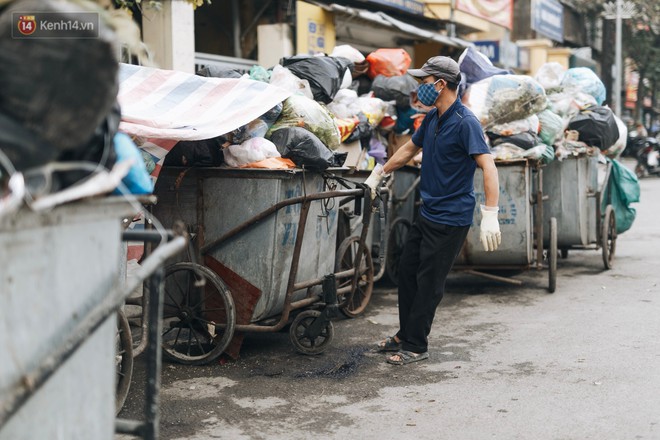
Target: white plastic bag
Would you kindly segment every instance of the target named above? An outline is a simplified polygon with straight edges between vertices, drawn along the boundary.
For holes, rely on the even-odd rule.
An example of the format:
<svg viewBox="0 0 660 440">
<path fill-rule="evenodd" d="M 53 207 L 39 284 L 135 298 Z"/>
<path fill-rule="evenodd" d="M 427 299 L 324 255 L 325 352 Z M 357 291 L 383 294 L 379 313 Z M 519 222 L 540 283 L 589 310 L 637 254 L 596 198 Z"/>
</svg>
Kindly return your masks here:
<svg viewBox="0 0 660 440">
<path fill-rule="evenodd" d="M 247 164 L 260 161 L 274 157 L 281 157 L 275 145 L 270 141 L 264 138 L 251 138 L 239 145 L 235 144 L 224 149 L 224 157 L 225 163 L 231 167 L 240 167 Z"/>
<path fill-rule="evenodd" d="M 299 78 L 290 71 L 289 69 L 278 64 L 273 68 L 270 80 L 270 84 L 280 87 L 293 93 L 303 95 L 310 99 L 313 99 L 313 95 L 308 81 Z"/>
<path fill-rule="evenodd" d="M 538 135 L 539 123 L 539 118 L 535 115 L 533 115 L 528 118 L 492 126 L 489 130 L 491 132 L 501 136 L 510 136 L 526 132 L 532 132 Z"/>
<path fill-rule="evenodd" d="M 531 77 L 524 75 L 497 75 L 490 78 L 490 84 L 485 105 L 487 113 L 487 119 L 486 123 L 490 125 L 499 124 L 526 118 L 542 111 L 547 107 L 548 101 L 543 87 Z"/>
<path fill-rule="evenodd" d="M 352 63 L 360 63 L 365 60 L 365 56 L 360 52 L 356 49 L 349 45 L 339 45 L 334 48 L 331 54 L 331 56 L 337 57 L 341 57 L 349 59 Z"/>
<path fill-rule="evenodd" d="M 535 76 L 536 81 L 538 81 L 544 88 L 546 90 L 560 87 L 561 82 L 566 70 L 562 65 L 556 62 L 550 62 L 542 65 Z"/>
<path fill-rule="evenodd" d="M 491 77 L 472 84 L 468 89 L 468 101 L 467 105 L 479 120 L 484 123 L 487 118 L 486 102 L 488 95 L 488 91 L 493 77 Z"/>
<path fill-rule="evenodd" d="M 602 152 L 607 156 L 612 159 L 618 159 L 622 153 L 626 146 L 628 131 L 626 124 L 618 117 L 615 114 L 614 116 L 619 132 L 619 137 L 617 141 L 608 149 Z"/>
</svg>

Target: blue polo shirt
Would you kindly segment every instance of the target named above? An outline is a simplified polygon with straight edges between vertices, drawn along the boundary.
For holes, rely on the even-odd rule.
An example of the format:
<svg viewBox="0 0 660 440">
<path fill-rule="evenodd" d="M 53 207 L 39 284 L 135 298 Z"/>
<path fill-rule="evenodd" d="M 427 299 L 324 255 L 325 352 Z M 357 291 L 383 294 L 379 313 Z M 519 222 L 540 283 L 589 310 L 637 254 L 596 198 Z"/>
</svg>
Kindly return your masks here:
<svg viewBox="0 0 660 440">
<path fill-rule="evenodd" d="M 472 224 L 475 205 L 474 186 L 474 176 L 477 164 L 471 155 L 490 154 L 489 148 L 485 141 L 481 125 L 472 112 L 457 99 L 439 118 L 436 108 L 429 112 L 416 132 L 412 136 L 413 143 L 423 149 L 420 188 L 422 203 L 420 214 L 432 222 L 454 226 L 468 226 Z"/>
</svg>

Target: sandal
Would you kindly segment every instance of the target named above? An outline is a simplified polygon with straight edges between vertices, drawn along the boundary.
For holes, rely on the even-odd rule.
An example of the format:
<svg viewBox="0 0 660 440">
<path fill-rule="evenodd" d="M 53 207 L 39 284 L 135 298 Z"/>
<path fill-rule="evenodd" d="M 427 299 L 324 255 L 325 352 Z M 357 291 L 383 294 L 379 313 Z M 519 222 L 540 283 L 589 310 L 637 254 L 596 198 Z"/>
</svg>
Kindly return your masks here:
<svg viewBox="0 0 660 440">
<path fill-rule="evenodd" d="M 400 351 L 387 358 L 387 362 L 394 365 L 403 365 L 424 360 L 429 358 L 428 352 L 420 353 L 415 353 L 408 351 Z M 393 359 L 398 356 L 398 360 Z"/>
<path fill-rule="evenodd" d="M 402 348 L 402 342 L 397 342 L 394 336 L 392 337 L 388 337 L 377 345 L 376 350 L 380 352 L 399 352 Z"/>
</svg>

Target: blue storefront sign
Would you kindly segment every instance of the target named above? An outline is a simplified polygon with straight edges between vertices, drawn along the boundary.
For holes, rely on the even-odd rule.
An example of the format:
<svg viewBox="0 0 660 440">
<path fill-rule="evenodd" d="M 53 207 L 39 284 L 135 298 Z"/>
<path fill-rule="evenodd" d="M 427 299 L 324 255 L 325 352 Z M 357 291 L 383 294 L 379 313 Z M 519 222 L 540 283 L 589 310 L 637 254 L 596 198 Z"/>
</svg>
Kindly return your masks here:
<svg viewBox="0 0 660 440">
<path fill-rule="evenodd" d="M 411 14 L 420 15 L 424 15 L 424 11 L 425 5 L 423 2 L 416 0 L 366 0 L 367 2 L 381 5 L 386 6 L 400 10 Z"/>
<path fill-rule="evenodd" d="M 499 63 L 500 59 L 500 42 L 497 40 L 483 40 L 479 41 L 474 41 L 475 48 L 481 53 L 487 56 L 493 64 Z"/>
<path fill-rule="evenodd" d="M 563 6 L 556 0 L 532 0 L 531 28 L 537 32 L 557 42 L 563 42 Z"/>
</svg>

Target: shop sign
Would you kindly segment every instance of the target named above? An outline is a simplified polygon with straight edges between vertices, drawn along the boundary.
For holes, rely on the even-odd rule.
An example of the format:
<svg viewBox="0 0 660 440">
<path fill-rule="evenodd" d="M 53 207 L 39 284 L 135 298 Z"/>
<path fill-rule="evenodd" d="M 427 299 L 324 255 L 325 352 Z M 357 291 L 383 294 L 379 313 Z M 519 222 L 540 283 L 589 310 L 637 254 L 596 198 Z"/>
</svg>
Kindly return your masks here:
<svg viewBox="0 0 660 440">
<path fill-rule="evenodd" d="M 425 7 L 425 3 L 420 1 L 414 0 L 367 0 L 369 3 L 378 4 L 400 10 L 411 14 L 420 15 L 424 15 Z"/>
<path fill-rule="evenodd" d="M 532 0 L 531 7 L 531 28 L 537 32 L 557 42 L 563 42 L 563 5 L 556 0 Z"/>
<path fill-rule="evenodd" d="M 513 4 L 513 0 L 456 0 L 456 9 L 465 12 L 509 29 L 512 29 Z"/>
</svg>

